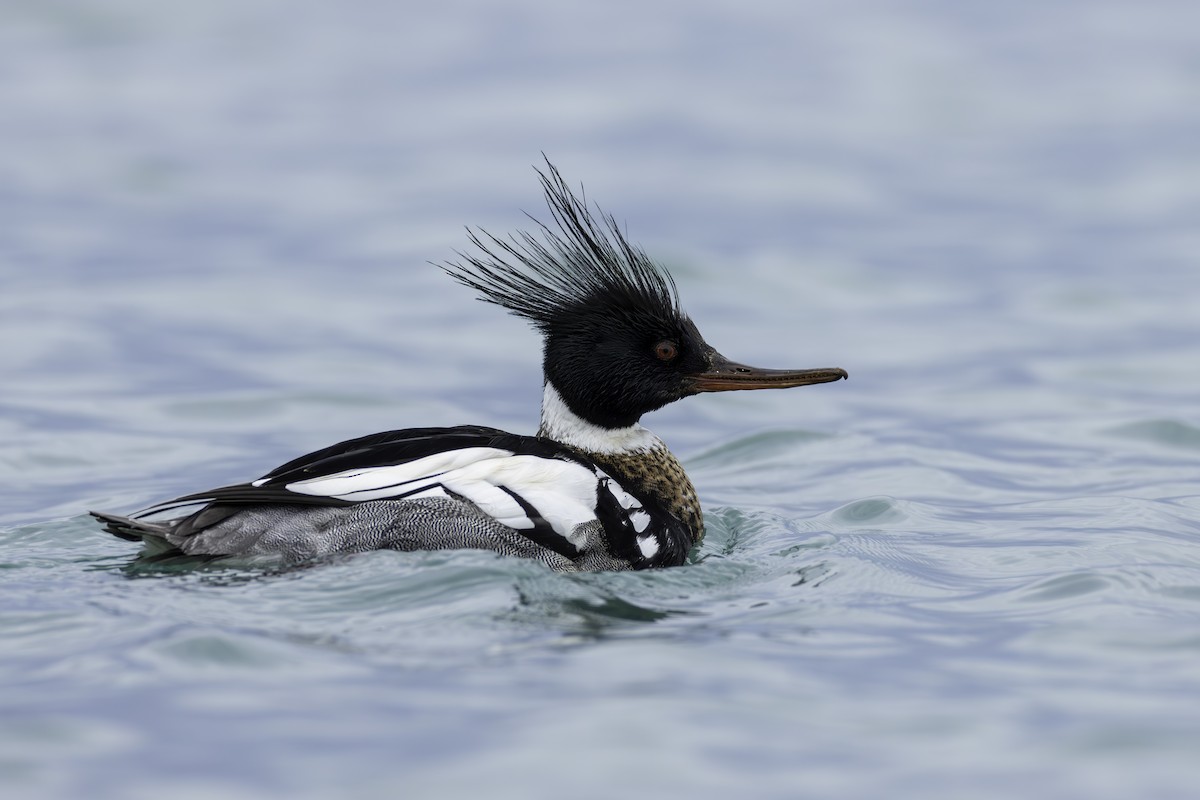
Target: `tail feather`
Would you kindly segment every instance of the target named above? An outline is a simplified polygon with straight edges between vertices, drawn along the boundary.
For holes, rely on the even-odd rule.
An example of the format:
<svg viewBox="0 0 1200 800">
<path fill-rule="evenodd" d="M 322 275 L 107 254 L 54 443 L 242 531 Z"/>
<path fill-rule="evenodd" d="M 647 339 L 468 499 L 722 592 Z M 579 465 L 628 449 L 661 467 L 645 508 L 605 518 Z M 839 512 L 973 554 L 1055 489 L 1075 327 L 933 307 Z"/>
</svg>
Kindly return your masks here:
<svg viewBox="0 0 1200 800">
<path fill-rule="evenodd" d="M 169 526 L 163 524 L 143 521 L 104 512 L 88 511 L 90 515 L 103 524 L 106 531 L 124 540 L 138 542 L 165 541 Z"/>
</svg>

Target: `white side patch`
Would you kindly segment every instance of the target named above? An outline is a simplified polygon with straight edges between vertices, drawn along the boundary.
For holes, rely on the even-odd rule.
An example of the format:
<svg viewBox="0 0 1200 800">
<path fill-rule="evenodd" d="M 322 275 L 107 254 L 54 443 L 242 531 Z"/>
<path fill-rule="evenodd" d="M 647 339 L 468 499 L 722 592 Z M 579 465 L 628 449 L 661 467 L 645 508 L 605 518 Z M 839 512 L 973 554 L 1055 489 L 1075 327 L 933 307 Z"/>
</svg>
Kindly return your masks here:
<svg viewBox="0 0 1200 800">
<path fill-rule="evenodd" d="M 637 537 L 638 547 L 644 557 L 649 558 L 653 557 L 659 551 L 659 545 L 656 537 L 651 535 Z"/>
<path fill-rule="evenodd" d="M 618 502 L 621 507 L 627 511 L 636 508 L 642 508 L 639 501 L 620 487 L 616 482 L 609 478 L 606 483 L 606 487 L 609 492 Z"/>
<path fill-rule="evenodd" d="M 589 453 L 610 454 L 647 452 L 656 448 L 665 446 L 657 436 L 637 423 L 627 428 L 615 429 L 606 429 L 586 421 L 570 410 L 554 386 L 547 381 L 544 390 L 539 436 L 570 445 Z"/>
<path fill-rule="evenodd" d="M 642 509 L 638 509 L 629 514 L 629 518 L 635 530 L 639 533 L 643 533 L 649 525 L 651 520 L 650 515 Z"/>
<path fill-rule="evenodd" d="M 437 480 L 450 490 L 465 497 L 502 523 L 521 528 L 534 526 L 517 502 L 498 486 L 509 489 L 539 512 L 555 531 L 576 546 L 582 546 L 586 541 L 581 537 L 571 535 L 577 527 L 595 519 L 595 479 L 590 469 L 576 463 L 527 455 L 522 455 L 471 465 L 441 476 Z"/>
</svg>

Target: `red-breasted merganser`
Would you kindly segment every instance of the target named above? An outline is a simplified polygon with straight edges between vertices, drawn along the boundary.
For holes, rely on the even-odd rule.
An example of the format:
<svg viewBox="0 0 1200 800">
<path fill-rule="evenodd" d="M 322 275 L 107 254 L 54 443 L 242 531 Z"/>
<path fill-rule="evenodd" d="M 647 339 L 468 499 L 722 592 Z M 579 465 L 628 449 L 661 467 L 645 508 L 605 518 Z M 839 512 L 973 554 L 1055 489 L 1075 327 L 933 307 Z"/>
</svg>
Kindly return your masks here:
<svg viewBox="0 0 1200 800">
<path fill-rule="evenodd" d="M 113 535 L 148 544 L 143 554 L 261 557 L 289 565 L 330 554 L 382 549 L 417 550 L 474 548 L 533 559 L 561 571 L 641 569 L 681 565 L 705 534 L 698 495 L 680 463 L 659 438 L 638 423 L 643 414 L 700 392 L 797 387 L 847 378 L 844 369 L 766 370 L 733 363 L 709 346 L 680 307 L 673 278 L 638 247 L 629 243 L 611 215 L 589 210 L 547 160 L 547 171 L 538 171 L 556 230 L 539 222 L 539 237 L 524 232 L 506 239 L 471 232 L 475 252 L 442 269 L 488 301 L 530 321 L 544 338 L 544 394 L 538 435 L 526 436 L 480 426 L 405 429 L 352 439 L 300 457 L 251 482 L 184 496 L 126 517 L 92 511 Z M 181 517 L 170 513 L 200 506 Z"/>
</svg>

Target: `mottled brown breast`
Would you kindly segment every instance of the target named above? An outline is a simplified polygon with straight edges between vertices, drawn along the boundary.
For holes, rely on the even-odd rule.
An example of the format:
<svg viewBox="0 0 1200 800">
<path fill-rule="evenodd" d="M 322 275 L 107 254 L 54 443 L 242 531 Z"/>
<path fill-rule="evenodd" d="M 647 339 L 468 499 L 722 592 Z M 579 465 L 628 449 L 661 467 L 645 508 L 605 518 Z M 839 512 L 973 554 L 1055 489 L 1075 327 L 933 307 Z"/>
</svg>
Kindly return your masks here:
<svg viewBox="0 0 1200 800">
<path fill-rule="evenodd" d="M 696 491 L 683 467 L 673 454 L 664 445 L 643 453 L 603 454 L 579 451 L 598 464 L 611 476 L 626 489 L 651 495 L 657 499 L 693 532 L 694 544 L 701 543 L 705 533 L 703 519 Z"/>
</svg>

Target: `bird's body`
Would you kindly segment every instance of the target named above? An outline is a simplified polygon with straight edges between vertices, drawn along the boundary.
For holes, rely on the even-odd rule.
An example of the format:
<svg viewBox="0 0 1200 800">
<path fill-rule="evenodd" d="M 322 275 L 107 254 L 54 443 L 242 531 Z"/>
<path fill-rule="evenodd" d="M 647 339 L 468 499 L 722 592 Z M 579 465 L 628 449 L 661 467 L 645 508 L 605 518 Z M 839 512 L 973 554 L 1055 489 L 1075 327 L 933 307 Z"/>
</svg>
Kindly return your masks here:
<svg viewBox="0 0 1200 800">
<path fill-rule="evenodd" d="M 671 277 L 625 240 L 610 216 L 595 220 L 550 165 L 542 183 L 561 234 L 542 226 L 543 242 L 527 234 L 508 240 L 471 238 L 483 253 L 445 270 L 487 299 L 531 320 L 543 333 L 545 381 L 541 424 L 535 437 L 475 426 L 406 429 L 352 439 L 295 459 L 255 481 L 186 496 L 151 507 L 131 517 L 93 512 L 115 536 L 149 543 L 148 552 L 197 556 L 240 556 L 296 563 L 332 554 L 379 549 L 416 550 L 474 548 L 538 560 L 559 571 L 637 569 L 680 565 L 705 533 L 697 493 L 679 462 L 659 438 L 639 424 L 641 414 L 696 392 L 795 386 L 843 379 L 843 370 L 770 371 L 733 364 L 710 348 L 680 309 Z M 163 519 L 173 511 L 198 506 L 198 511 Z"/>
</svg>

